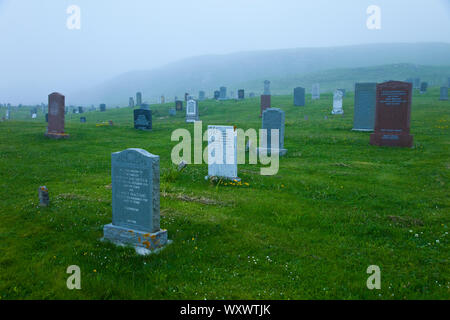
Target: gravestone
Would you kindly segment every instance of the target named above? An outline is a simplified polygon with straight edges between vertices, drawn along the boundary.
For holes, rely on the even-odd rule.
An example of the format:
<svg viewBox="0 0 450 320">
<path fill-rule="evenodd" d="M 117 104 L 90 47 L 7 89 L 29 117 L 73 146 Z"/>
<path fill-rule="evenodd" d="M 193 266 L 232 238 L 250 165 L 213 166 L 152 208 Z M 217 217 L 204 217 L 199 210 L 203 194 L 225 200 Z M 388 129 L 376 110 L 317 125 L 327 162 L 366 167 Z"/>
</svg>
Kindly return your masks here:
<svg viewBox="0 0 450 320">
<path fill-rule="evenodd" d="M 284 142 L 285 120 L 285 112 L 278 108 L 269 108 L 263 112 L 262 119 L 262 129 L 266 130 L 266 134 L 267 140 L 265 147 L 258 148 L 258 154 L 269 154 L 278 153 L 281 157 L 287 153 L 287 149 L 284 148 Z M 279 137 L 278 142 L 279 142 L 278 147 L 272 146 L 272 130 L 278 130 Z M 263 142 L 264 144 L 264 138 L 262 138 Z"/>
<path fill-rule="evenodd" d="M 84 111 L 83 107 L 79 106 L 78 109 L 78 113 L 82 114 L 83 112 L 84 114 Z"/>
<path fill-rule="evenodd" d="M 355 86 L 354 109 L 354 120 L 353 131 L 373 131 L 374 127 L 375 118 L 376 98 L 376 83 L 356 83 Z"/>
<path fill-rule="evenodd" d="M 47 130 L 45 136 L 56 139 L 67 138 L 69 135 L 64 132 L 65 126 L 65 96 L 59 93 L 54 92 L 48 96 L 48 103 L 49 107 L 48 114 L 48 123 Z"/>
<path fill-rule="evenodd" d="M 9 108 L 6 110 L 5 119 L 8 120 L 10 119 L 10 110 Z"/>
<path fill-rule="evenodd" d="M 48 124 L 48 113 L 46 113 L 45 116 L 45 120 Z"/>
<path fill-rule="evenodd" d="M 313 84 L 312 89 L 312 100 L 316 100 L 320 99 L 320 84 L 316 83 L 317 84 Z"/>
<path fill-rule="evenodd" d="M 139 254 L 147 254 L 154 250 L 164 247 L 169 242 L 167 236 L 167 230 L 160 229 L 160 158 L 142 149 L 128 149 L 120 152 L 113 153 L 111 157 L 112 197 L 112 223 L 104 226 L 104 235 L 103 240 L 107 240 L 119 245 L 130 245 L 134 247 Z"/>
<path fill-rule="evenodd" d="M 176 100 L 175 103 L 175 107 L 176 111 L 182 111 L 183 109 L 183 102 L 180 100 Z"/>
<path fill-rule="evenodd" d="M 208 176 L 205 178 L 216 177 L 239 181 L 242 180 L 238 177 L 237 170 L 237 133 L 233 126 L 222 126 L 208 125 Z"/>
<path fill-rule="evenodd" d="M 227 88 L 225 87 L 220 87 L 220 93 L 219 100 L 226 100 L 227 98 Z"/>
<path fill-rule="evenodd" d="M 263 113 L 266 109 L 271 108 L 271 95 L 261 95 L 260 108 L 260 116 L 261 118 Z"/>
<path fill-rule="evenodd" d="M 172 116 L 176 116 L 176 109 L 171 108 L 170 110 L 169 108 L 169 115 Z"/>
<path fill-rule="evenodd" d="M 104 104 L 100 104 L 100 112 L 105 112 L 106 110 L 106 105 Z"/>
<path fill-rule="evenodd" d="M 342 93 L 342 97 L 344 98 L 346 94 L 346 89 L 337 89 L 340 90 Z"/>
<path fill-rule="evenodd" d="M 133 97 L 130 97 L 129 100 L 129 107 L 134 108 L 135 106 L 134 100 Z"/>
<path fill-rule="evenodd" d="M 338 114 L 342 114 L 344 113 L 343 108 L 343 95 L 342 91 L 338 89 L 339 90 L 335 90 L 333 97 L 333 106 L 332 113 L 333 115 Z"/>
<path fill-rule="evenodd" d="M 141 92 L 137 92 L 136 95 L 136 106 L 141 106 L 142 102 L 142 94 Z"/>
<path fill-rule="evenodd" d="M 428 84 L 427 82 L 422 82 L 420 86 L 420 93 L 423 94 L 427 92 Z"/>
<path fill-rule="evenodd" d="M 254 92 L 250 92 L 249 95 L 250 98 L 254 98 L 255 97 L 255 93 Z"/>
<path fill-rule="evenodd" d="M 31 117 L 32 119 L 36 119 L 37 118 L 37 114 L 35 113 L 33 113 Z"/>
<path fill-rule="evenodd" d="M 421 81 L 421 79 L 419 78 L 415 78 L 414 81 L 414 89 L 420 89 Z"/>
<path fill-rule="evenodd" d="M 270 85 L 270 81 L 266 80 L 264 82 L 264 90 L 263 95 L 271 95 Z"/>
<path fill-rule="evenodd" d="M 238 89 L 238 99 L 241 100 L 245 99 L 245 93 L 244 89 L 240 89 L 239 91 Z"/>
<path fill-rule="evenodd" d="M 214 90 L 214 99 L 217 100 L 220 98 L 220 91 L 216 90 L 215 92 Z"/>
<path fill-rule="evenodd" d="M 135 109 L 134 112 L 134 128 L 140 130 L 151 130 L 152 128 L 152 114 L 151 110 L 143 109 Z"/>
<path fill-rule="evenodd" d="M 199 91 L 199 101 L 204 101 L 205 99 L 205 92 L 203 91 Z"/>
<path fill-rule="evenodd" d="M 440 100 L 443 101 L 447 101 L 448 99 L 448 87 L 441 87 L 440 90 Z"/>
<path fill-rule="evenodd" d="M 185 101 L 186 102 L 187 102 L 189 97 L 189 93 L 185 93 L 184 97 Z"/>
<path fill-rule="evenodd" d="M 80 123 L 86 123 L 86 117 L 80 117 Z"/>
<path fill-rule="evenodd" d="M 160 103 L 163 104 L 165 104 L 165 97 L 163 94 L 160 99 Z"/>
<path fill-rule="evenodd" d="M 294 106 L 305 106 L 305 89 L 306 88 L 298 87 L 294 89 Z"/>
<path fill-rule="evenodd" d="M 186 122 L 191 123 L 199 120 L 198 104 L 195 100 L 191 99 L 192 100 L 188 100 L 186 108 Z"/>
<path fill-rule="evenodd" d="M 410 121 L 412 90 L 412 86 L 410 83 L 397 81 L 391 81 L 377 84 L 376 103 L 375 132 L 370 135 L 370 144 L 380 146 L 412 147 L 413 143 L 413 137 L 410 133 Z"/>
</svg>

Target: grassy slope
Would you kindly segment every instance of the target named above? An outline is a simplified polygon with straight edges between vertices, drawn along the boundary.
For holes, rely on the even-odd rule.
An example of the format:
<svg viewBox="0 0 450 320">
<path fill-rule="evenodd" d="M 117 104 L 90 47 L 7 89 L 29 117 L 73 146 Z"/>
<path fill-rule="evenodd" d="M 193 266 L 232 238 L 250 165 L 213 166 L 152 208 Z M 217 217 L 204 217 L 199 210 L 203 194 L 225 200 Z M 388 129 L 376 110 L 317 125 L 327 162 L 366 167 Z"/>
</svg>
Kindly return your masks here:
<svg viewBox="0 0 450 320">
<path fill-rule="evenodd" d="M 433 87 L 427 95 L 413 97 L 412 132 L 415 137 L 414 149 L 381 148 L 368 145 L 369 134 L 352 132 L 353 97 L 350 93 L 344 100 L 345 116 L 331 116 L 331 95 L 322 95 L 321 101 L 307 101 L 307 107 L 294 107 L 290 96 L 273 97 L 273 105 L 286 111 L 286 146 L 289 154 L 282 159 L 278 176 L 260 177 L 257 166 L 239 165 L 239 175 L 250 187 L 221 186 L 217 188 L 204 181 L 207 165 L 191 165 L 176 181 L 164 178 L 171 167 L 170 152 L 175 143 L 170 141 L 170 134 L 177 127 L 191 128 L 180 113 L 176 118 L 154 118 L 154 131 L 140 132 L 133 129 L 130 108 L 85 114 L 89 123 L 81 125 L 74 115 L 67 122 L 67 132 L 72 136 L 67 141 L 55 141 L 44 138 L 45 124 L 42 120 L 0 122 L 0 299 L 28 298 L 147 299 L 199 299 L 244 298 L 248 299 L 359 298 L 393 299 L 432 298 L 449 299 L 448 242 L 449 210 L 449 141 L 450 103 L 438 101 L 438 89 Z M 174 243 L 157 255 L 146 257 L 136 256 L 132 249 L 118 248 L 98 241 L 102 236 L 102 226 L 111 222 L 111 196 L 110 159 L 111 153 L 130 147 L 139 147 L 161 156 L 162 177 L 161 190 L 162 227 L 167 229 Z M 238 102 L 201 102 L 200 109 L 203 124 L 234 124 L 242 128 L 260 128 L 258 98 Z M 71 291 L 66 288 L 66 268 L 73 264 L 81 266 L 82 291 Z M 369 291 L 366 287 L 367 267 L 373 264 L 380 265 L 382 274 L 382 290 Z M 41 185 L 49 186 L 52 204 L 49 208 L 38 208 L 37 188 Z M 96 120 L 115 120 L 115 127 L 95 127 Z M 169 105 L 153 107 L 161 114 L 167 114 Z M 199 197 L 215 200 L 216 204 L 203 204 Z M 192 197 L 192 201 L 177 199 L 179 193 Z M 21 111 L 15 118 L 29 116 L 28 111 Z"/>
</svg>

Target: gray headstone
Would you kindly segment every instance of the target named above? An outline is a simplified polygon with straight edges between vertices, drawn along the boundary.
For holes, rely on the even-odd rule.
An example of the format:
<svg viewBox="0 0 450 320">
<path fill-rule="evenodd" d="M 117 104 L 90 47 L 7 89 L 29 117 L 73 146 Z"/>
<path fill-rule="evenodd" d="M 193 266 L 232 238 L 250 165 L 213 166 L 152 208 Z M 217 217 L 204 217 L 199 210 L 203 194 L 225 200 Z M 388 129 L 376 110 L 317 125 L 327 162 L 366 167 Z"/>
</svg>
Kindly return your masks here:
<svg viewBox="0 0 450 320">
<path fill-rule="evenodd" d="M 306 88 L 298 87 L 294 89 L 294 106 L 305 106 L 305 89 Z"/>
<path fill-rule="evenodd" d="M 104 104 L 100 104 L 100 112 L 105 112 L 106 110 L 106 105 Z"/>
<path fill-rule="evenodd" d="M 316 100 L 320 99 L 320 84 L 316 83 L 317 84 L 313 84 L 312 89 L 312 100 Z"/>
<path fill-rule="evenodd" d="M 176 114 L 176 109 L 172 108 L 170 109 L 169 110 L 169 115 L 171 116 L 175 116 Z"/>
<path fill-rule="evenodd" d="M 419 78 L 415 78 L 414 81 L 414 86 L 413 84 L 414 89 L 420 89 L 421 81 L 421 79 Z"/>
<path fill-rule="evenodd" d="M 226 100 L 227 98 L 227 88 L 225 87 L 220 87 L 220 93 L 219 100 Z"/>
<path fill-rule="evenodd" d="M 264 91 L 263 95 L 271 95 L 270 85 L 270 81 L 266 80 L 264 82 Z"/>
<path fill-rule="evenodd" d="M 244 89 L 239 89 L 238 92 L 238 99 L 241 100 L 245 99 L 245 93 Z"/>
<path fill-rule="evenodd" d="M 141 106 L 142 102 L 142 94 L 141 92 L 137 92 L 136 95 L 136 106 Z"/>
<path fill-rule="evenodd" d="M 194 122 L 199 120 L 199 118 L 198 103 L 194 100 L 192 99 L 187 101 L 186 110 L 186 122 Z"/>
<path fill-rule="evenodd" d="M 448 101 L 448 87 L 441 87 L 440 90 L 440 100 L 446 101 L 447 99 Z"/>
<path fill-rule="evenodd" d="M 214 99 L 217 100 L 220 98 L 220 91 L 216 90 L 215 92 L 214 90 Z"/>
<path fill-rule="evenodd" d="M 205 92 L 203 91 L 199 91 L 199 98 L 197 98 L 201 101 L 205 100 Z"/>
<path fill-rule="evenodd" d="M 130 244 L 136 247 L 138 252 L 142 252 L 142 249 L 154 250 L 162 247 L 168 243 L 167 236 L 167 230 L 160 230 L 160 161 L 159 156 L 150 153 L 142 149 L 128 149 L 123 151 L 112 154 L 111 168 L 112 178 L 112 224 L 104 225 L 104 238 L 118 244 Z"/>
<path fill-rule="evenodd" d="M 134 112 L 134 127 L 135 129 L 144 130 L 151 130 L 152 128 L 152 114 L 151 110 L 141 109 L 135 109 Z"/>
<path fill-rule="evenodd" d="M 354 121 L 353 130 L 358 131 L 373 131 L 374 129 L 375 116 L 376 100 L 376 83 L 355 83 Z"/>
<path fill-rule="evenodd" d="M 264 111 L 262 115 L 262 130 L 266 129 L 267 141 L 266 148 L 258 148 L 258 152 L 266 153 L 266 152 L 270 154 L 276 152 L 281 156 L 286 154 L 287 151 L 284 147 L 284 142 L 285 120 L 285 112 L 278 108 L 269 108 Z M 279 136 L 279 144 L 278 149 L 272 146 L 271 141 L 272 131 L 271 133 L 272 128 L 278 130 Z"/>
<path fill-rule="evenodd" d="M 420 93 L 423 94 L 427 92 L 428 84 L 427 82 L 422 82 L 420 86 Z"/>
<path fill-rule="evenodd" d="M 134 98 L 132 97 L 130 97 L 129 100 L 129 107 L 130 107 L 134 108 L 135 104 L 134 102 Z"/>
</svg>

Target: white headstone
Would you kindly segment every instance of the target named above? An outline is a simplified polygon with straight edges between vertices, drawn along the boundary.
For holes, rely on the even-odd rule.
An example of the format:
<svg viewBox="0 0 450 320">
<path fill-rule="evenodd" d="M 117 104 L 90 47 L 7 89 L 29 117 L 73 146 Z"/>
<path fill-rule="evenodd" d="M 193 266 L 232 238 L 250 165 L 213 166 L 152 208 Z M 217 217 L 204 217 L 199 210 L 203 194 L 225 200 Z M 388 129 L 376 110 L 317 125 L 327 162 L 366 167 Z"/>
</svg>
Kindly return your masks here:
<svg viewBox="0 0 450 320">
<path fill-rule="evenodd" d="M 343 108 L 343 94 L 341 90 L 337 90 L 334 92 L 333 101 L 333 107 L 332 114 L 342 114 L 344 113 Z"/>
<path fill-rule="evenodd" d="M 194 122 L 199 120 L 198 105 L 196 101 L 191 99 L 187 101 L 186 110 L 186 122 Z"/>
</svg>

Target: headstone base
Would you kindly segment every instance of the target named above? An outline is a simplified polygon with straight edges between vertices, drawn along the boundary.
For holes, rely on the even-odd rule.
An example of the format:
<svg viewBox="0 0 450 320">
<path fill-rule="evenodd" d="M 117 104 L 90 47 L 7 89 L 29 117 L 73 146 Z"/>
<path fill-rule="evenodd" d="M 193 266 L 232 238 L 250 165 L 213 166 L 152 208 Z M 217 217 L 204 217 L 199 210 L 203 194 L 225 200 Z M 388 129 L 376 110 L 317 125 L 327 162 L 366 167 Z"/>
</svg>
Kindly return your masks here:
<svg viewBox="0 0 450 320">
<path fill-rule="evenodd" d="M 269 155 L 278 153 L 280 155 L 278 156 L 283 156 L 287 154 L 287 149 L 282 148 L 284 149 L 265 148 L 257 148 L 257 154 L 264 154 Z"/>
<path fill-rule="evenodd" d="M 110 224 L 107 225 L 104 225 L 104 236 L 101 240 L 106 240 L 120 246 L 130 245 L 135 247 L 137 253 L 141 254 L 147 252 L 146 254 L 153 253 L 157 250 L 172 242 L 168 238 L 167 230 L 161 230 L 155 233 L 150 233 L 143 231 L 134 230 L 117 226 Z"/>
<path fill-rule="evenodd" d="M 52 139 L 62 139 L 69 138 L 69 134 L 63 133 L 45 133 L 45 136 Z"/>
<path fill-rule="evenodd" d="M 388 134 L 372 133 L 370 136 L 370 144 L 373 145 L 380 146 L 403 147 L 407 147 L 411 148 L 413 145 L 413 136 L 408 134 Z"/>
<path fill-rule="evenodd" d="M 237 177 L 216 177 L 218 178 L 232 181 L 239 182 L 241 181 L 241 178 Z M 205 175 L 205 180 L 207 180 L 211 178 L 212 176 L 207 175 L 206 177 Z"/>
<path fill-rule="evenodd" d="M 335 115 L 337 114 L 340 115 L 344 114 L 344 111 L 342 110 L 332 110 L 332 114 Z"/>
<path fill-rule="evenodd" d="M 353 128 L 352 131 L 368 132 L 372 132 L 375 130 L 371 129 L 367 129 Z"/>
</svg>

